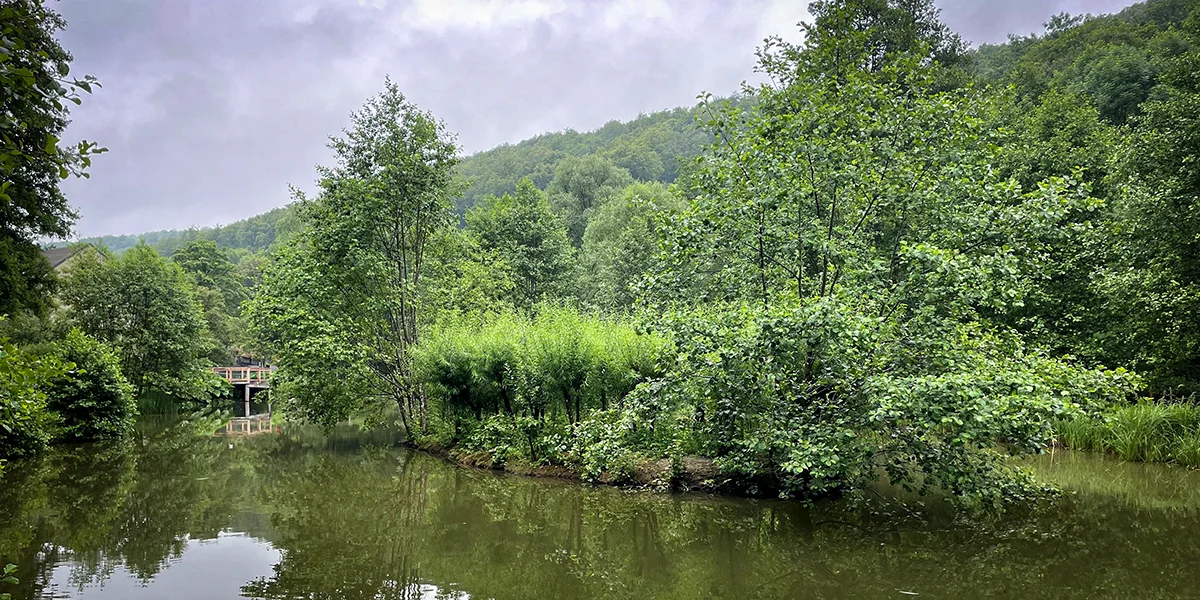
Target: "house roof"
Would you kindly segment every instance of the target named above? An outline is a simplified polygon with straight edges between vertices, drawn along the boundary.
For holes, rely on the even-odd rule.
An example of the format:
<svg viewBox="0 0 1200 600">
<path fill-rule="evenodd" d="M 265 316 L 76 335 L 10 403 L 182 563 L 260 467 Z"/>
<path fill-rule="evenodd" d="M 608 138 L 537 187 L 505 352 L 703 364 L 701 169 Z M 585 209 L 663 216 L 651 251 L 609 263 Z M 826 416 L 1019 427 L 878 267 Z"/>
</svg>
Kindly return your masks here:
<svg viewBox="0 0 1200 600">
<path fill-rule="evenodd" d="M 41 251 L 41 253 L 51 265 L 54 269 L 58 270 L 67 262 L 82 251 L 94 247 L 87 243 L 63 247 L 46 249 Z"/>
</svg>

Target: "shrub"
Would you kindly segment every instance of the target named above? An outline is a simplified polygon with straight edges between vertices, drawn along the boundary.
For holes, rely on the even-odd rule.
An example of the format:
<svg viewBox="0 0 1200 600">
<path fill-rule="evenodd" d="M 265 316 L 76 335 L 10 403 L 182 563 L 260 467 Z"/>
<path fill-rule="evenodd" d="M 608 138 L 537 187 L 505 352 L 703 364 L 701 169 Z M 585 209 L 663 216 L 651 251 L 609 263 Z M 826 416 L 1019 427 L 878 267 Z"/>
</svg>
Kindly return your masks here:
<svg viewBox="0 0 1200 600">
<path fill-rule="evenodd" d="M 9 343 L 7 338 L 0 337 L 0 458 L 9 458 L 26 455 L 42 449 L 52 437 L 57 416 L 47 408 L 43 384 L 50 379 L 61 376 L 69 367 L 53 356 L 40 356 L 24 351 Z"/>
<path fill-rule="evenodd" d="M 635 427 L 630 412 L 614 409 L 595 412 L 575 427 L 575 452 L 582 470 L 582 476 L 585 481 L 594 482 L 605 478 L 614 483 L 626 483 L 634 478 L 636 465 L 629 434 Z"/>
<path fill-rule="evenodd" d="M 860 490 L 883 470 L 894 484 L 929 491 L 943 488 L 968 505 L 997 505 L 1038 490 L 1029 477 L 1010 465 L 1005 455 L 1036 452 L 1051 442 L 1055 419 L 1092 410 L 1128 393 L 1134 379 L 1125 372 L 1083 369 L 1024 347 L 1016 336 L 970 324 L 956 325 L 940 334 L 892 325 L 845 299 L 784 301 L 768 306 L 746 303 L 665 312 L 656 319 L 674 338 L 678 354 L 664 380 L 645 385 L 632 395 L 633 403 L 660 408 L 644 411 L 647 426 L 667 430 L 682 425 L 693 430 L 677 440 L 694 445 L 746 489 L 777 488 L 781 495 L 809 498 Z M 661 446 L 671 438 L 659 435 L 652 443 Z"/>
<path fill-rule="evenodd" d="M 48 400 L 47 407 L 59 415 L 60 426 L 58 434 L 63 440 L 79 441 L 122 436 L 132 429 L 137 410 L 132 394 L 132 387 L 121 373 L 118 358 L 109 346 L 75 329 L 55 345 L 55 357 L 74 366 L 71 370 L 49 380 L 45 388 Z"/>
</svg>

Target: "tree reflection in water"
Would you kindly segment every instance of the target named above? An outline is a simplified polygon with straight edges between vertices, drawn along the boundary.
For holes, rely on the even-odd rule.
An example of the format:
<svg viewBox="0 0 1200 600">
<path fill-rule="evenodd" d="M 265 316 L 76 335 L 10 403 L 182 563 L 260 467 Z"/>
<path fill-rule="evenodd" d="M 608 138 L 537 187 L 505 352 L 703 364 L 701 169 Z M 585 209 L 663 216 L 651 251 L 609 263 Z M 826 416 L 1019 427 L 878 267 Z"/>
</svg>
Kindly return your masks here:
<svg viewBox="0 0 1200 600">
<path fill-rule="evenodd" d="M 1154 465 L 1120 466 L 1100 457 L 1077 455 L 1045 460 L 1036 468 L 1072 487 L 1085 480 L 1090 486 L 1053 504 L 985 522 L 958 522 L 935 511 L 899 511 L 894 505 L 806 507 L 797 503 L 634 492 L 509 476 L 455 467 L 426 455 L 394 447 L 391 432 L 360 433 L 346 427 L 327 439 L 317 431 L 293 428 L 283 434 L 215 439 L 209 420 L 146 424 L 129 443 L 59 449 L 39 459 L 12 464 L 0 485 L 0 559 L 20 565 L 14 599 L 61 595 L 85 598 L 130 579 L 152 598 L 183 591 L 154 587 L 168 584 L 202 591 L 218 582 L 251 598 L 693 598 L 896 597 L 903 591 L 938 597 L 1178 597 L 1200 588 L 1195 537 L 1200 531 L 1200 495 L 1181 492 L 1198 486 L 1195 474 Z M 242 570 L 194 568 L 212 556 L 256 562 Z"/>
</svg>

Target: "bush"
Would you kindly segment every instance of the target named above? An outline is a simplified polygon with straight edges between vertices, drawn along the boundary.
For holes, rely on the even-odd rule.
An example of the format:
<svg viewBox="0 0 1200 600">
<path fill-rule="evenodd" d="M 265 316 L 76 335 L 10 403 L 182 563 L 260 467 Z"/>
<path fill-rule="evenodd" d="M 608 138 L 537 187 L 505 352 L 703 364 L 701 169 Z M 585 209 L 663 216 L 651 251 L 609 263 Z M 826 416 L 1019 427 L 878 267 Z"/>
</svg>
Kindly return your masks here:
<svg viewBox="0 0 1200 600">
<path fill-rule="evenodd" d="M 614 483 L 626 483 L 633 480 L 636 473 L 635 457 L 629 436 L 635 427 L 631 412 L 614 409 L 596 412 L 580 423 L 575 429 L 575 444 L 574 451 L 582 470 L 583 479 L 590 482 L 598 481 L 604 478 Z"/>
<path fill-rule="evenodd" d="M 677 434 L 680 445 L 693 445 L 749 491 L 778 490 L 781 495 L 811 498 L 860 490 L 884 471 L 894 484 L 926 491 L 945 489 L 968 505 L 996 505 L 1037 490 L 1032 481 L 1007 461 L 1005 455 L 1038 452 L 1051 442 L 1056 419 L 1091 410 L 1126 395 L 1136 379 L 1124 372 L 1083 369 L 1024 347 L 1015 336 L 976 325 L 961 324 L 938 334 L 916 335 L 913 328 L 894 327 L 842 298 L 778 303 L 772 305 L 734 304 L 663 313 L 655 320 L 674 336 L 678 355 L 665 379 L 644 386 L 632 395 L 630 404 L 657 407 L 636 420 L 648 429 L 670 431 L 682 425 L 692 431 Z M 660 447 L 675 442 L 670 436 L 652 435 L 651 442 Z"/>
<path fill-rule="evenodd" d="M 132 394 L 132 387 L 121 373 L 118 359 L 110 347 L 76 329 L 55 345 L 54 356 L 61 361 L 75 365 L 71 370 L 49 380 L 45 387 L 48 409 L 58 414 L 60 426 L 58 436 L 64 440 L 79 441 L 122 436 L 132 429 L 137 410 Z"/>
<path fill-rule="evenodd" d="M 52 437 L 57 418 L 46 406 L 45 382 L 63 374 L 70 367 L 52 356 L 38 356 L 20 349 L 9 343 L 7 338 L 0 337 L 0 459 L 28 455 L 45 447 Z"/>
</svg>

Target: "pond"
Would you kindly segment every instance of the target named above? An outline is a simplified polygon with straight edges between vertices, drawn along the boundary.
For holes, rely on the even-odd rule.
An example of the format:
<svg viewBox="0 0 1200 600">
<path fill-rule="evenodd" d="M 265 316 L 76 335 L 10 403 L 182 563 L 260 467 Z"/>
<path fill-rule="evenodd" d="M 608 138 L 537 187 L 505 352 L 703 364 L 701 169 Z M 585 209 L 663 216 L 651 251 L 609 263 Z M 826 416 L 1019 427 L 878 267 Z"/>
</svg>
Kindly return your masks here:
<svg viewBox="0 0 1200 600">
<path fill-rule="evenodd" d="M 891 503 L 855 508 L 828 502 L 809 509 L 799 503 L 632 491 L 513 476 L 457 467 L 430 456 L 394 446 L 392 432 L 340 429 L 328 438 L 306 428 L 286 428 L 262 435 L 223 437 L 200 435 L 211 423 L 182 422 L 169 427 L 146 423 L 132 442 L 57 449 L 35 460 L 12 463 L 0 485 L 0 560 L 19 564 L 20 585 L 1 587 L 15 598 L 129 599 L 270 598 L 638 598 L 1174 598 L 1200 595 L 1200 474 L 1163 466 L 1122 463 L 1097 455 L 1061 453 L 1040 457 L 1033 465 L 1042 476 L 1073 491 L 1057 502 L 985 523 L 960 523 L 934 510 L 906 511 Z"/>
</svg>

